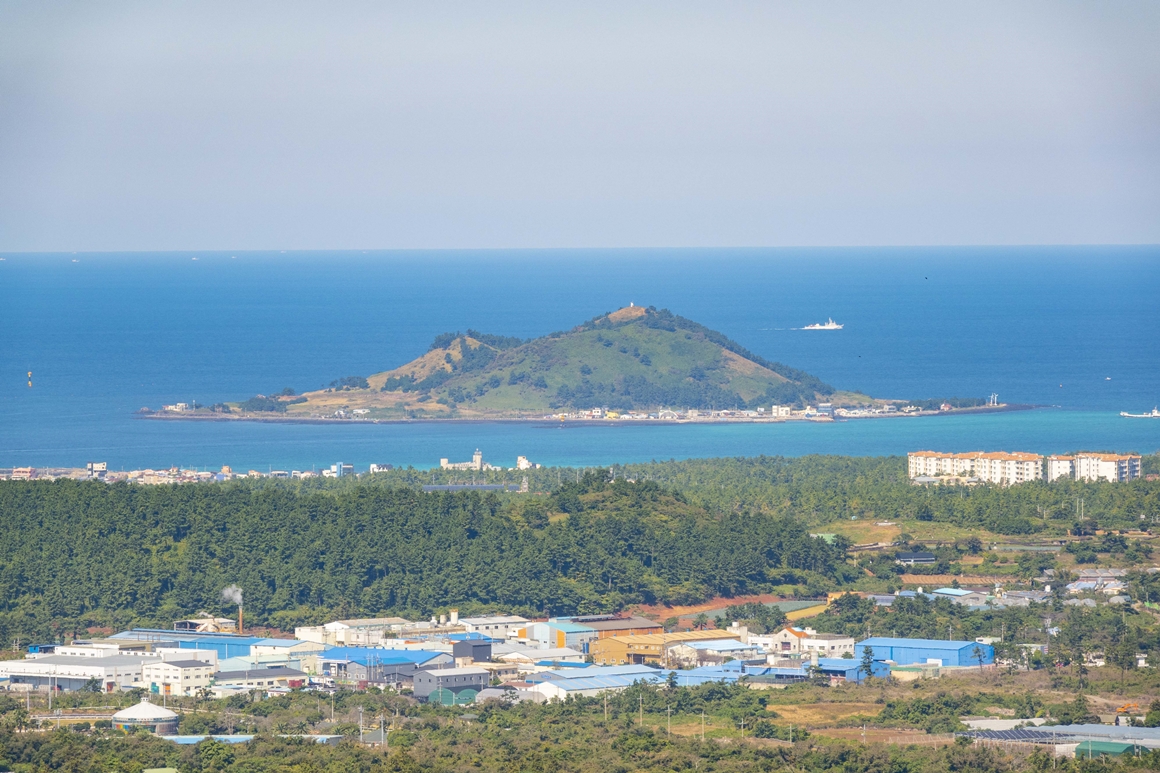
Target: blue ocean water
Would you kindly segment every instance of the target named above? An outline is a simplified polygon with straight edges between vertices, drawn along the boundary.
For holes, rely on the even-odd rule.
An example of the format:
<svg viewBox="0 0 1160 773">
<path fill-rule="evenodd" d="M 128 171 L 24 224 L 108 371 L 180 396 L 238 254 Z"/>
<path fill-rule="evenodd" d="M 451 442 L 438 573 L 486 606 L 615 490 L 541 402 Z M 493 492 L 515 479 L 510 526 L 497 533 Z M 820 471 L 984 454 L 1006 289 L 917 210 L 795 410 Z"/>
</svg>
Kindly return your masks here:
<svg viewBox="0 0 1160 773">
<path fill-rule="evenodd" d="M 1149 452 L 1160 449 L 1160 421 L 1121 419 L 1119 410 L 1145 411 L 1160 402 L 1160 248 L 1156 247 L 970 248 L 382 252 L 304 253 L 6 254 L 0 265 L 0 465 L 78 465 L 98 459 L 123 468 L 167 465 L 302 468 L 342 461 L 432 465 L 442 456 L 467 458 L 477 446 L 498 463 L 512 464 L 519 453 L 545 464 L 592 464 L 700 456 L 804 453 L 889 454 L 925 447 L 952 450 L 1016 448 L 1046 452 L 1101 448 Z M 134 410 L 179 400 L 211 403 L 284 388 L 312 389 L 343 375 L 364 375 L 401 364 L 422 353 L 437 333 L 468 328 L 528 338 L 567 327 L 630 302 L 667 308 L 722 332 L 767 358 L 810 371 L 837 386 L 892 398 L 999 395 L 1004 402 L 1054 405 L 1057 409 L 978 416 L 797 425 L 572 427 L 493 423 L 333 426 L 160 422 L 137 419 Z M 830 317 L 846 325 L 840 332 L 794 330 Z"/>
</svg>

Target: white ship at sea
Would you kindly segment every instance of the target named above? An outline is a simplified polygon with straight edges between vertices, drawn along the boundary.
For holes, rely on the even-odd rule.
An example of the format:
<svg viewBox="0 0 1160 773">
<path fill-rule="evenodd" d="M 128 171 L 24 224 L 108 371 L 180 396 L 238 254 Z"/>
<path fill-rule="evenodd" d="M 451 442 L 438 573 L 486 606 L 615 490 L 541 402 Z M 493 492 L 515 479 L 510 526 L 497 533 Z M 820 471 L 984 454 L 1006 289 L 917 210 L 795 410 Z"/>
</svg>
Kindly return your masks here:
<svg viewBox="0 0 1160 773">
<path fill-rule="evenodd" d="M 823 324 L 819 323 L 811 324 L 800 329 L 804 330 L 838 330 L 843 329 L 843 325 L 835 322 L 832 318 L 828 318 L 827 322 Z"/>
<path fill-rule="evenodd" d="M 1160 409 L 1154 407 L 1150 413 L 1135 414 L 1123 411 L 1119 413 L 1122 417 L 1133 418 L 1160 418 Z"/>
</svg>

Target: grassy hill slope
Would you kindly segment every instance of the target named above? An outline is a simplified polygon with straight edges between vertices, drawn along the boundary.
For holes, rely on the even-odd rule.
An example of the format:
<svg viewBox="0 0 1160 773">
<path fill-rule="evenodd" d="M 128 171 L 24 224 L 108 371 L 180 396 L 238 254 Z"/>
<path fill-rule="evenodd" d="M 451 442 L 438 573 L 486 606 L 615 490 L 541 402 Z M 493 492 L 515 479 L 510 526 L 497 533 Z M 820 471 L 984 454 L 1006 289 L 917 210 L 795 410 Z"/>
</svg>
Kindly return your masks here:
<svg viewBox="0 0 1160 773">
<path fill-rule="evenodd" d="M 720 333 L 665 310 L 633 306 L 597 317 L 570 330 L 526 341 L 470 331 L 440 335 L 426 354 L 403 366 L 326 390 L 305 394 L 306 401 L 287 406 L 289 414 L 325 414 L 340 409 L 367 409 L 374 417 L 396 414 L 447 416 L 539 415 L 551 411 L 607 407 L 613 410 L 670 408 L 679 409 L 741 409 L 757 405 L 806 403 L 835 395 L 835 389 L 812 375 L 759 357 Z"/>
</svg>

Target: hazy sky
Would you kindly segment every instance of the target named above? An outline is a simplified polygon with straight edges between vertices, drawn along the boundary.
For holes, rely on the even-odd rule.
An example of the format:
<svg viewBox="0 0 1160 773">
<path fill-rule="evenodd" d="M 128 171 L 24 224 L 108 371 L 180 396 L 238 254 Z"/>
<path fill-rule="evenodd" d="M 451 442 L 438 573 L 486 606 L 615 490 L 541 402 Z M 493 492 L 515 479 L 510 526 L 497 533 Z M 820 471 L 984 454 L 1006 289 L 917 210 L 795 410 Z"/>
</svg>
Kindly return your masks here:
<svg viewBox="0 0 1160 773">
<path fill-rule="evenodd" d="M 34 250 L 1107 243 L 1160 243 L 1160 6 L 1159 2 L 707 2 L 236 2 L 8 2 L 0 3 L 0 251 Z"/>
</svg>

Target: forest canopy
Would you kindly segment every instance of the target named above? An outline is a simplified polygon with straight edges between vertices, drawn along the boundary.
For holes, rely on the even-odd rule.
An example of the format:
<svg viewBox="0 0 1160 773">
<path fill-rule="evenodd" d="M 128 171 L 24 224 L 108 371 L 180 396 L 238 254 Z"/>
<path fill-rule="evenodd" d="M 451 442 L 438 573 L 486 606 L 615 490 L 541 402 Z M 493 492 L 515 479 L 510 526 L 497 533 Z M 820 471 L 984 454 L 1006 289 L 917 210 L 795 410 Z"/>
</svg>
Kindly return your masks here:
<svg viewBox="0 0 1160 773">
<path fill-rule="evenodd" d="M 221 608 L 220 589 L 234 583 L 244 588 L 247 620 L 285 628 L 327 617 L 391 613 L 421 618 L 451 606 L 556 614 L 614 611 L 633 603 L 694 602 L 714 596 L 762 592 L 787 583 L 842 583 L 856 571 L 845 563 L 845 545 L 811 537 L 802 523 L 790 516 L 713 515 L 652 482 L 608 481 L 607 471 L 591 472 L 546 497 L 504 498 L 475 492 L 423 493 L 411 488 L 370 485 L 314 487 L 271 481 L 154 487 L 67 481 L 0 484 L 0 634 L 7 640 L 82 630 L 90 626 L 165 625 L 181 616 Z"/>
</svg>

